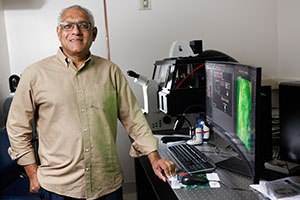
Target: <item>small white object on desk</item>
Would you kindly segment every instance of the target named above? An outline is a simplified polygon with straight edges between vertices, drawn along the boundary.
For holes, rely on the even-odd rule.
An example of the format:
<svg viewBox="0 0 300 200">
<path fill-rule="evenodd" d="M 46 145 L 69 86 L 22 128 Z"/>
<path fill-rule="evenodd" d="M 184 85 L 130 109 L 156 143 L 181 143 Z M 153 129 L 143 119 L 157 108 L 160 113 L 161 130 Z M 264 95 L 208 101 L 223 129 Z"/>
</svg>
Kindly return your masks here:
<svg viewBox="0 0 300 200">
<path fill-rule="evenodd" d="M 210 188 L 219 188 L 221 187 L 219 182 L 220 180 L 220 179 L 217 173 L 213 172 L 214 173 L 207 173 L 206 176 L 209 181 Z"/>
<path fill-rule="evenodd" d="M 207 173 L 206 175 L 208 180 L 211 181 L 220 181 L 220 179 L 217 173 L 213 172 L 214 173 Z"/>
</svg>

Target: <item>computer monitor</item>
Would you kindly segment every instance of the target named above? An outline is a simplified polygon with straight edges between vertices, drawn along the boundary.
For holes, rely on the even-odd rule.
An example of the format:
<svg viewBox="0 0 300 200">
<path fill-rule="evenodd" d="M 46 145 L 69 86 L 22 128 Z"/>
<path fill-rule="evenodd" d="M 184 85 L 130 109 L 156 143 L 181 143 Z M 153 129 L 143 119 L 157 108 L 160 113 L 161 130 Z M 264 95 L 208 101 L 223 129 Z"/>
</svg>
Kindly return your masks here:
<svg viewBox="0 0 300 200">
<path fill-rule="evenodd" d="M 209 61 L 205 63 L 206 71 L 206 121 L 213 131 L 219 135 L 228 142 L 239 155 L 240 158 L 242 159 L 240 163 L 246 166 L 233 170 L 248 175 L 253 178 L 253 182 L 257 182 L 262 169 L 261 164 L 261 159 L 259 153 L 259 140 L 258 142 L 260 131 L 260 116 L 258 112 L 260 108 L 261 72 L 261 68 L 235 63 L 215 61 Z M 231 163 L 237 157 L 233 157 L 230 159 L 219 163 L 219 166 L 227 162 L 233 167 L 238 167 L 238 165 Z"/>
<path fill-rule="evenodd" d="M 279 84 L 279 105 L 280 127 L 280 159 L 283 160 L 295 163 L 300 164 L 300 105 L 300 99 L 299 95 L 300 89 L 300 81 L 295 81 L 291 82 L 283 82 Z"/>
</svg>

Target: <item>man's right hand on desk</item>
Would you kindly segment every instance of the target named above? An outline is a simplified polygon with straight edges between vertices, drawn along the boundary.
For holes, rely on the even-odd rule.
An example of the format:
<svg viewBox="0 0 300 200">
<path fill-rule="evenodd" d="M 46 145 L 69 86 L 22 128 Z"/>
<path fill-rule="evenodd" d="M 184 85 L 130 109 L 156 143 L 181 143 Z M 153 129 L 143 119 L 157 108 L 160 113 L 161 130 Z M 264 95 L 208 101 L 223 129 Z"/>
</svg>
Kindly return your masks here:
<svg viewBox="0 0 300 200">
<path fill-rule="evenodd" d="M 154 172 L 159 178 L 165 182 L 167 181 L 166 177 L 165 177 L 166 175 L 168 179 L 169 178 L 173 177 L 176 173 L 176 165 L 171 161 L 167 159 L 161 159 L 157 151 L 156 151 L 149 153 L 148 157 L 150 161 Z M 164 172 L 165 176 L 163 174 Z"/>
</svg>

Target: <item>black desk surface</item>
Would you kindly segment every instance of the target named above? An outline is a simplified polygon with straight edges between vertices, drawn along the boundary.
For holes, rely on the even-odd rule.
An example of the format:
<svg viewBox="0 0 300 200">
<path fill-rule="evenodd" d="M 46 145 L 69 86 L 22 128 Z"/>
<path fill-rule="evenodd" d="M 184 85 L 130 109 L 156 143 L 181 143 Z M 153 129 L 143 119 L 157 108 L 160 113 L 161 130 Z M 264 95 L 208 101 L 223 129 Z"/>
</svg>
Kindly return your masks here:
<svg viewBox="0 0 300 200">
<path fill-rule="evenodd" d="M 135 160 L 136 168 L 137 195 L 139 200 L 155 199 L 170 200 L 174 199 L 187 200 L 207 199 L 206 200 L 228 199 L 232 200 L 239 199 L 243 200 L 248 199 L 264 199 L 261 195 L 254 191 L 248 186 L 253 183 L 250 178 L 224 169 L 218 168 L 214 171 L 219 175 L 221 187 L 219 188 L 190 188 L 172 189 L 169 183 L 165 183 L 159 180 L 153 172 L 149 161 L 147 157 L 142 157 Z M 206 144 L 197 147 L 213 162 L 218 162 L 232 156 L 235 152 L 225 151 L 226 146 L 222 142 L 215 138 L 213 142 L 214 145 Z M 160 139 L 164 136 L 162 135 L 155 135 L 159 140 L 159 153 L 162 158 L 166 158 L 176 162 L 167 151 L 167 147 L 170 143 L 166 144 L 162 143 Z M 219 146 L 220 152 L 216 154 L 215 145 Z M 148 189 L 152 188 L 153 192 Z"/>
</svg>

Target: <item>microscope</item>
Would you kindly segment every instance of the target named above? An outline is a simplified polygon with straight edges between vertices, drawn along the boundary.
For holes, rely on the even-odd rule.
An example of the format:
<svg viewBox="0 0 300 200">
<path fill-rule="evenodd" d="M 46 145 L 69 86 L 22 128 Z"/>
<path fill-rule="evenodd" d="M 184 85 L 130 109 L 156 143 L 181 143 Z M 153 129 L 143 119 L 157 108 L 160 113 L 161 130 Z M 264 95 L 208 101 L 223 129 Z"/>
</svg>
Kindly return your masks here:
<svg viewBox="0 0 300 200">
<path fill-rule="evenodd" d="M 152 78 L 148 78 L 142 75 L 130 70 L 127 71 L 127 75 L 134 78 L 134 82 L 141 86 L 143 90 L 144 107 L 142 110 L 154 134 L 159 134 L 161 133 L 165 135 L 171 134 L 192 135 L 193 129 L 193 125 L 196 124 L 198 118 L 204 118 L 205 114 L 206 104 L 205 106 L 206 94 L 205 61 L 211 60 L 216 61 L 220 60 L 223 61 L 237 62 L 236 60 L 221 52 L 214 50 L 209 50 L 203 51 L 202 44 L 202 40 L 196 40 L 188 42 L 182 41 L 175 41 L 171 46 L 169 53 L 169 57 L 162 60 L 155 60 L 153 74 Z"/>
</svg>

